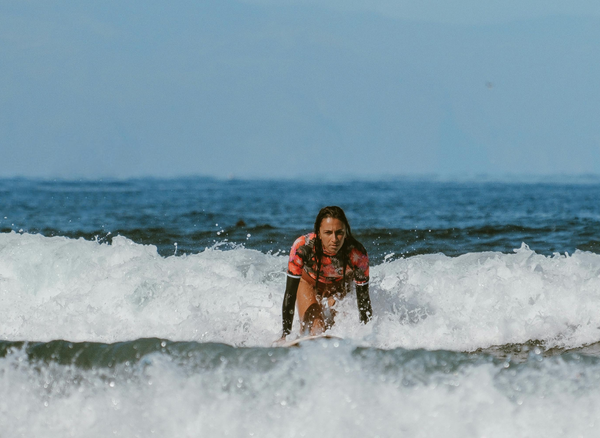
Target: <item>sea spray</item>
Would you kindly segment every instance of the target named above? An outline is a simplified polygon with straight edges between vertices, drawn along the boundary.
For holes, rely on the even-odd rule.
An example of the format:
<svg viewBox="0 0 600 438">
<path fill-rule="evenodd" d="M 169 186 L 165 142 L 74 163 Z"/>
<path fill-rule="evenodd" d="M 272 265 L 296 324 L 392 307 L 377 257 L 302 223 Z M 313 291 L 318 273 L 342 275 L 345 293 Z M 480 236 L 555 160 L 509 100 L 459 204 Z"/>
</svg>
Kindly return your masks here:
<svg viewBox="0 0 600 438">
<path fill-rule="evenodd" d="M 547 437 L 574 436 L 593 436 L 600 409 L 600 359 L 578 355 L 544 358 L 533 352 L 523 364 L 500 360 L 487 355 L 437 351 L 396 349 L 390 350 L 356 347 L 351 341 L 327 339 L 310 343 L 298 348 L 236 348 L 222 344 L 175 343 L 158 339 L 147 339 L 113 345 L 99 344 L 74 344 L 63 341 L 46 344 L 5 345 L 0 360 L 0 391 L 11 396 L 0 401 L 0 425 L 13 436 L 157 436 L 161 437 L 242 436 L 290 437 L 325 434 L 337 437 L 391 436 L 426 437 L 532 436 L 542 433 Z M 75 354 L 60 354 L 65 350 L 74 350 Z"/>
<path fill-rule="evenodd" d="M 193 255 L 162 257 L 152 245 L 141 245 L 123 237 L 114 238 L 111 244 L 69 238 L 13 233 L 0 234 L 0 332 L 4 339 L 46 341 L 61 339 L 72 341 L 116 342 L 151 337 L 188 341 L 217 342 L 240 346 L 270 346 L 280 332 L 282 299 L 287 259 L 285 255 L 272 255 L 241 247 L 214 247 Z M 470 351 L 495 345 L 541 341 L 548 347 L 573 348 L 600 340 L 600 255 L 579 251 L 572 255 L 539 255 L 524 245 L 512 254 L 489 252 L 450 257 L 440 254 L 423 255 L 386 262 L 372 267 L 370 287 L 375 317 L 373 322 L 364 327 L 359 322 L 353 293 L 338 304 L 338 320 L 331 333 L 376 348 L 419 348 Z"/>
<path fill-rule="evenodd" d="M 504 182 L 395 180 L 377 181 L 253 181 L 204 179 L 93 181 L 0 180 L 0 437 L 210 436 L 453 437 L 596 437 L 600 402 L 599 389 L 598 277 L 600 273 L 600 192 L 598 182 L 516 181 L 511 176 Z M 330 333 L 345 339 L 322 340 L 295 348 L 270 348 L 281 329 L 281 309 L 287 254 L 294 239 L 310 230 L 320 207 L 334 204 L 343 207 L 355 234 L 369 251 L 374 320 L 365 326 L 359 323 L 354 293 L 337 304 L 338 318 Z M 299 333 L 297 319 L 291 337 Z"/>
</svg>

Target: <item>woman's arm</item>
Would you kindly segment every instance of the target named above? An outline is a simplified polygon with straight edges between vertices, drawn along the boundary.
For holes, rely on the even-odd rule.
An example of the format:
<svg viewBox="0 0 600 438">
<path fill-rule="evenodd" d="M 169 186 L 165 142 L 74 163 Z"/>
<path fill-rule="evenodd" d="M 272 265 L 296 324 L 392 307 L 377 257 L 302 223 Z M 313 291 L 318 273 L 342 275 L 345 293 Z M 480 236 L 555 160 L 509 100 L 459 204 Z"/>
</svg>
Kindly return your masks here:
<svg viewBox="0 0 600 438">
<path fill-rule="evenodd" d="M 360 319 L 363 324 L 365 324 L 371 320 L 372 316 L 372 309 L 371 302 L 369 294 L 369 289 L 368 284 L 364 285 L 356 285 L 356 289 L 357 301 Z"/>
<path fill-rule="evenodd" d="M 288 276 L 287 277 L 286 287 L 282 307 L 282 322 L 283 326 L 282 337 L 286 336 L 291 332 L 293 321 L 297 294 L 300 278 L 296 278 Z"/>
<path fill-rule="evenodd" d="M 295 309 L 297 293 L 304 264 L 304 261 L 301 255 L 308 235 L 304 235 L 297 238 L 291 248 L 287 272 L 287 279 L 282 308 L 282 321 L 283 325 L 282 338 L 284 338 L 291 332 Z"/>
</svg>

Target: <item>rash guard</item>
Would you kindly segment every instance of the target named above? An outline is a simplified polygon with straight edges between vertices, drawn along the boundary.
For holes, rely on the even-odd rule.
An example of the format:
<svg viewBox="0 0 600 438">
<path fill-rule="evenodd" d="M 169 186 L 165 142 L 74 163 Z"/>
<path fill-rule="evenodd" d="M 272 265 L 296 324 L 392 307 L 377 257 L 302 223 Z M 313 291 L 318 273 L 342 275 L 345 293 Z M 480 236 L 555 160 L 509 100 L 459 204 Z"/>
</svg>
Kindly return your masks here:
<svg viewBox="0 0 600 438">
<path fill-rule="evenodd" d="M 288 276 L 294 278 L 301 278 L 303 270 L 316 281 L 317 275 L 316 276 L 317 262 L 313 260 L 314 254 L 314 246 L 316 238 L 316 233 L 309 233 L 309 234 L 301 236 L 295 241 L 291 249 L 287 273 Z M 346 278 L 353 278 L 355 283 L 359 286 L 367 285 L 369 281 L 369 261 L 368 256 L 365 250 L 354 245 L 350 244 L 348 248 L 349 263 L 346 267 Z M 344 269 L 342 260 L 338 255 L 324 254 L 321 261 L 319 276 L 319 283 L 331 284 L 342 280 Z"/>
<path fill-rule="evenodd" d="M 298 286 L 303 273 L 309 276 L 316 282 L 317 263 L 314 259 L 314 246 L 316 238 L 316 233 L 310 233 L 297 238 L 292 247 L 288 264 L 286 288 L 282 307 L 283 333 L 285 336 L 291 332 Z M 369 277 L 369 262 L 367 253 L 362 246 L 359 247 L 350 243 L 348 248 L 348 264 L 345 271 L 346 278 L 352 278 L 356 284 L 357 301 L 361 323 L 366 323 L 371 319 L 372 311 L 368 289 Z M 320 285 L 334 285 L 343 281 L 344 271 L 343 262 L 338 255 L 323 253 L 318 279 Z"/>
</svg>

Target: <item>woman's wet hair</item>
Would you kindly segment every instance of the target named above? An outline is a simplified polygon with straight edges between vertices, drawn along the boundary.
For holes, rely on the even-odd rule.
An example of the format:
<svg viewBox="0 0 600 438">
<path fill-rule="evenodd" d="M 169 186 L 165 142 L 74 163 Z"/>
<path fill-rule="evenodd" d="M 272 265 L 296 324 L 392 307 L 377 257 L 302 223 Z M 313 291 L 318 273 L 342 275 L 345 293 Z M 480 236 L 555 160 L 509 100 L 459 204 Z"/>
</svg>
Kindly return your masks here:
<svg viewBox="0 0 600 438">
<path fill-rule="evenodd" d="M 317 265 L 316 276 L 316 284 L 318 284 L 319 275 L 323 256 L 323 249 L 321 240 L 319 234 L 322 221 L 327 218 L 332 218 L 340 220 L 345 225 L 345 238 L 343 246 L 338 252 L 338 253 L 343 265 L 343 281 L 345 281 L 346 266 L 349 262 L 349 249 L 351 245 L 364 252 L 366 252 L 364 248 L 352 235 L 350 225 L 343 210 L 337 206 L 328 206 L 322 208 L 317 215 L 314 226 L 314 232 L 316 235 L 314 247 L 314 257 Z"/>
</svg>

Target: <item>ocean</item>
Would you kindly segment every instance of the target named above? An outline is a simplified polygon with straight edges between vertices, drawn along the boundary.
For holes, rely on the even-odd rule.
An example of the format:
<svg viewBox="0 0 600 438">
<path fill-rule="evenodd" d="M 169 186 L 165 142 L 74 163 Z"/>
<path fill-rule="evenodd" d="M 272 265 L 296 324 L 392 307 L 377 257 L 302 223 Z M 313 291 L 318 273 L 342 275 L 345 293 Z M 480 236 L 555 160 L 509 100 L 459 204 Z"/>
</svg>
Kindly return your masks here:
<svg viewBox="0 0 600 438">
<path fill-rule="evenodd" d="M 431 179 L 258 181 L 182 178 L 91 181 L 0 179 L 0 437 L 487 437 L 600 437 L 600 257 L 600 181 L 444 181 Z M 295 348 L 272 347 L 281 332 L 281 311 L 288 252 L 295 238 L 311 230 L 319 208 L 335 204 L 345 209 L 355 237 L 365 245 L 371 260 L 370 291 L 375 319 L 365 326 L 360 323 L 353 293 L 340 302 L 332 338 L 309 342 Z M 296 319 L 291 337 L 297 336 L 299 323 Z"/>
</svg>

